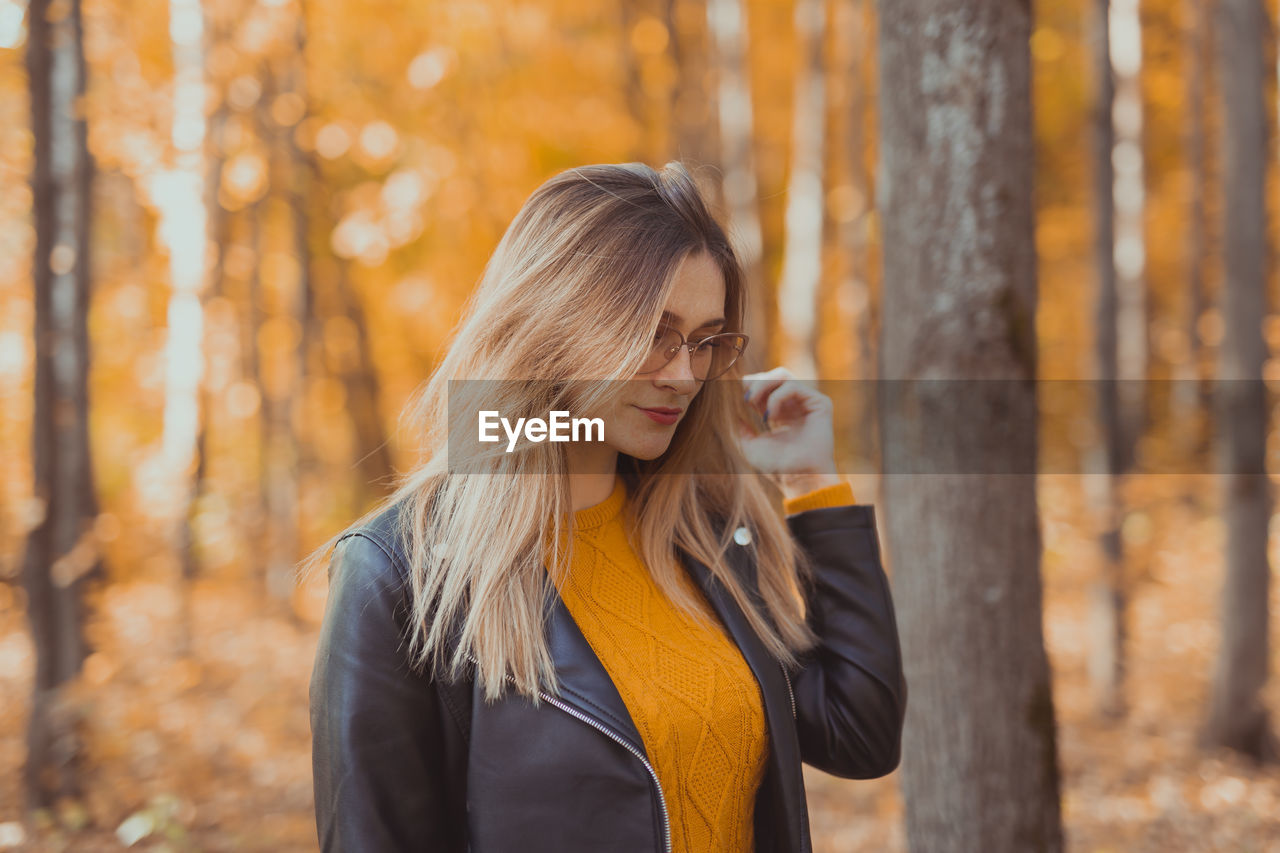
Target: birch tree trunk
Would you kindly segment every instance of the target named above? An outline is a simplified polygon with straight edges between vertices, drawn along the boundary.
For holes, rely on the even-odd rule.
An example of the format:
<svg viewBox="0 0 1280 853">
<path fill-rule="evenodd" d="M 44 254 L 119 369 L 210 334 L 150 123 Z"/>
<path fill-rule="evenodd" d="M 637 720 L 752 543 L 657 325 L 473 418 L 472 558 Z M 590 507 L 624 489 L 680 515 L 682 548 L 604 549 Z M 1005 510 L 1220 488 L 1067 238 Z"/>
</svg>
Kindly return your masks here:
<svg viewBox="0 0 1280 853">
<path fill-rule="evenodd" d="M 202 0 L 170 0 L 168 12 L 172 23 L 169 30 L 173 68 L 171 136 L 174 148 L 173 167 L 165 178 L 165 191 L 157 196 L 162 218 L 157 230 L 158 241 L 167 248 L 170 292 L 166 328 L 162 452 L 164 480 L 170 503 L 171 542 L 185 564 L 176 581 L 183 584 L 193 540 L 190 527 L 197 480 L 190 473 L 196 465 L 203 414 L 200 405 L 204 372 L 204 291 L 206 282 L 207 226 L 205 146 L 207 139 L 204 68 L 205 24 Z"/>
<path fill-rule="evenodd" d="M 1041 537 L 1036 494 L 1037 426 L 1036 274 L 1028 4 L 1011 0 L 891 0 L 879 6 L 880 204 L 885 229 L 881 380 L 910 385 L 916 411 L 884 409 L 884 498 L 907 677 L 910 687 L 902 768 L 908 842 L 913 851 L 1025 853 L 1063 849 L 1052 684 L 1042 636 Z M 926 433 L 922 455 L 896 460 L 891 444 Z M 931 476 L 902 476 L 908 461 Z M 1013 470 L 1013 474 L 973 476 L 991 470 Z"/>
<path fill-rule="evenodd" d="M 195 446 L 196 466 L 192 475 L 191 490 L 192 499 L 185 524 L 180 527 L 179 557 L 182 568 L 178 598 L 181 609 L 175 650 L 181 656 L 189 656 L 194 650 L 192 583 L 201 571 L 193 533 L 200 502 L 208 487 L 209 457 L 219 394 L 224 391 L 229 374 L 227 366 L 219 363 L 221 355 L 216 330 L 207 328 L 202 337 L 202 360 L 206 367 L 199 384 L 198 407 L 199 416 Z M 217 105 L 209 116 L 206 136 L 208 161 L 203 189 L 203 206 L 207 213 L 209 237 L 218 262 L 210 268 L 203 302 L 207 304 L 225 297 L 224 253 L 230 241 L 232 220 L 218 198 L 227 158 L 225 143 L 230 112 L 225 92 L 217 94 Z M 205 8 L 205 51 L 215 49 L 227 39 L 226 29 L 213 9 Z M 215 319 L 206 314 L 206 321 L 212 323 Z"/>
<path fill-rule="evenodd" d="M 35 655 L 32 704 L 28 723 L 23 785 L 28 809 L 40 809 L 83 796 L 81 774 L 84 757 L 79 724 L 79 713 L 64 688 L 77 676 L 89 651 L 83 629 L 83 584 L 101 573 L 101 559 L 93 532 L 98 510 L 88 435 L 88 400 L 91 190 L 94 168 L 88 149 L 83 107 L 86 80 L 81 5 L 75 0 L 59 7 L 45 0 L 31 0 L 26 58 L 34 145 L 34 167 L 31 179 L 36 240 L 33 264 L 35 323 L 34 403 L 32 436 L 33 486 L 41 513 L 28 533 L 21 565 Z"/>
<path fill-rule="evenodd" d="M 1116 281 L 1117 366 L 1121 436 L 1121 468 L 1126 471 L 1132 469 L 1137 438 L 1146 430 L 1149 350 L 1145 265 L 1146 252 L 1144 227 L 1145 189 L 1143 146 L 1143 107 L 1141 90 L 1142 46 L 1138 0 L 1111 0 L 1109 4 L 1108 40 L 1114 87 L 1111 121 L 1114 129 L 1113 165 L 1114 257 Z"/>
<path fill-rule="evenodd" d="M 1263 86 L 1267 73 L 1262 42 L 1271 25 L 1259 0 L 1221 0 L 1218 5 L 1218 78 L 1223 106 L 1222 140 L 1225 210 L 1224 234 L 1226 273 L 1223 301 L 1224 330 L 1218 372 L 1216 423 L 1222 472 L 1222 504 L 1227 526 L 1226 576 L 1221 602 L 1221 641 L 1213 677 L 1208 718 L 1202 741 L 1207 746 L 1223 746 L 1260 759 L 1273 760 L 1280 756 L 1261 695 L 1269 674 L 1269 586 L 1268 529 L 1273 501 L 1266 466 L 1267 398 L 1262 379 L 1267 350 L 1261 323 L 1265 315 L 1268 257 L 1265 191 L 1268 160 L 1268 132 Z"/>
<path fill-rule="evenodd" d="M 817 378 L 816 345 L 818 298 L 822 275 L 824 198 L 825 70 L 823 45 L 825 25 L 824 0 L 797 0 L 794 7 L 794 20 L 801 54 L 795 86 L 791 159 L 785 216 L 784 258 L 778 294 L 778 307 L 785 363 L 801 378 Z"/>
<path fill-rule="evenodd" d="M 764 369 L 768 353 L 768 332 L 770 325 L 770 290 L 765 279 L 763 265 L 763 237 L 758 208 L 757 185 L 753 144 L 754 137 L 752 97 L 747 59 L 747 13 L 744 0 L 706 0 L 708 27 L 712 37 L 718 83 L 717 104 L 721 144 L 722 192 L 727 212 L 729 237 L 744 266 L 747 290 L 747 334 L 752 342 L 744 355 L 744 372 L 754 372 Z"/>
<path fill-rule="evenodd" d="M 1113 161 L 1117 148 L 1114 128 L 1115 86 L 1110 32 L 1111 0 L 1098 0 L 1094 5 L 1093 62 L 1096 76 L 1094 118 L 1094 156 L 1095 264 L 1098 276 L 1095 309 L 1095 362 L 1099 432 L 1102 438 L 1098 461 L 1100 470 L 1091 471 L 1099 489 L 1094 502 L 1100 507 L 1101 525 L 1099 544 L 1102 554 L 1102 570 L 1091 586 L 1091 621 L 1088 669 L 1098 713 L 1108 717 L 1120 717 L 1124 710 L 1123 688 L 1126 590 L 1121 531 L 1123 521 L 1122 484 L 1129 457 L 1123 429 L 1118 368 L 1118 301 L 1116 266 L 1115 218 L 1116 182 Z"/>
</svg>

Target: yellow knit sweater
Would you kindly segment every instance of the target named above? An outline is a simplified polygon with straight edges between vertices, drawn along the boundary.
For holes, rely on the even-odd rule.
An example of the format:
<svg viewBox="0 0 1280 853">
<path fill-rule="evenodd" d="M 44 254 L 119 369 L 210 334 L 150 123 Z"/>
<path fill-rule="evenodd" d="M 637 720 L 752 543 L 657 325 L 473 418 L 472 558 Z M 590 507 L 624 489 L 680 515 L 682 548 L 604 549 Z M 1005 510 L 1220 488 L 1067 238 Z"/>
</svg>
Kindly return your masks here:
<svg viewBox="0 0 1280 853">
<path fill-rule="evenodd" d="M 645 750 L 658 776 L 668 808 L 673 851 L 753 851 L 753 800 L 764 772 L 768 743 L 760 690 L 749 667 L 717 618 L 710 630 L 690 620 L 669 602 L 629 544 L 624 525 L 627 496 L 622 479 L 617 477 L 612 493 L 604 502 L 576 512 L 575 556 L 560 594 L 574 620 L 607 669 L 643 739 Z M 787 513 L 853 503 L 851 488 L 842 482 L 784 502 Z M 682 582 L 713 617 L 715 613 L 697 585 L 681 571 Z"/>
</svg>

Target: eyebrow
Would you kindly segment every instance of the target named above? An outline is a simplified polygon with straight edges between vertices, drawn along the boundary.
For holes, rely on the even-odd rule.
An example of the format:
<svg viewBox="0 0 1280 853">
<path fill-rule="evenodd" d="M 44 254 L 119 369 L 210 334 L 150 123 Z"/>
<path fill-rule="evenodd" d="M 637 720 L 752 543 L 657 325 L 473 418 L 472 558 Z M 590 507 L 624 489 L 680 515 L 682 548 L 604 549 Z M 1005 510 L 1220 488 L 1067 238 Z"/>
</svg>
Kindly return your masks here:
<svg viewBox="0 0 1280 853">
<path fill-rule="evenodd" d="M 719 325 L 724 325 L 726 321 L 725 318 L 721 317 L 706 321 L 695 328 L 699 329 Z M 679 324 L 681 320 L 680 316 L 669 311 L 662 312 L 662 322 L 673 322 Z"/>
</svg>

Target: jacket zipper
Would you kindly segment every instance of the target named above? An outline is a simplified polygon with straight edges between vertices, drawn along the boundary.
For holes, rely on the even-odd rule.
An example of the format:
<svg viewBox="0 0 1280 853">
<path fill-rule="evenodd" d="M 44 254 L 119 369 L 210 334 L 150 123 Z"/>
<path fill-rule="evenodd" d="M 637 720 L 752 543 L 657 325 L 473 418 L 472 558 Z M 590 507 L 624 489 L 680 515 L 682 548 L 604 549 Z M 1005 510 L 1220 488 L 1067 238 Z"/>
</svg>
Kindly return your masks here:
<svg viewBox="0 0 1280 853">
<path fill-rule="evenodd" d="M 578 711 L 540 689 L 539 696 L 545 701 L 598 730 L 618 743 L 639 759 L 649 774 L 657 791 L 663 824 L 663 845 L 666 853 L 672 853 L 668 810 L 662 788 L 655 770 L 645 755 L 633 746 L 622 736 L 614 732 L 601 722 Z M 514 684 L 517 683 L 512 675 L 506 673 L 506 679 Z M 469 656 L 474 663 L 479 663 L 474 656 Z"/>
<path fill-rule="evenodd" d="M 791 681 L 785 665 L 780 663 L 780 667 L 782 670 L 787 686 L 794 721 L 797 717 L 795 701 Z"/>
</svg>

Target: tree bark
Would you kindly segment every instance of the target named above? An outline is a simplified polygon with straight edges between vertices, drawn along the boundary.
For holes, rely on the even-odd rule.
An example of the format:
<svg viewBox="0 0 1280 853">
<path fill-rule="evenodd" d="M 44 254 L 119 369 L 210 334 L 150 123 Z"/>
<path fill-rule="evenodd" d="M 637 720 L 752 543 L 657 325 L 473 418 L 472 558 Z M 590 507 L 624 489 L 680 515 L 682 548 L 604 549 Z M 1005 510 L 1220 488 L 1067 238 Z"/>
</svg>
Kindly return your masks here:
<svg viewBox="0 0 1280 853">
<path fill-rule="evenodd" d="M 843 120 L 843 132 L 838 134 L 833 160 L 841 165 L 849 194 L 839 208 L 833 239 L 840 249 L 841 271 L 836 284 L 837 304 L 844 307 L 841 320 L 851 324 L 854 331 L 854 368 L 847 378 L 854 379 L 844 412 L 851 427 L 851 441 L 858 452 L 876 446 L 874 394 L 870 393 L 877 373 L 874 341 L 875 327 L 868 246 L 868 227 L 870 208 L 870 181 L 867 168 L 867 55 L 870 43 L 869 4 L 866 0 L 853 0 L 837 5 L 833 22 L 843 91 L 848 94 L 838 102 Z M 840 407 L 842 402 L 838 397 L 834 402 Z"/>
<path fill-rule="evenodd" d="M 349 261 L 331 255 L 328 236 L 335 225 L 327 216 L 323 170 L 313 153 L 301 148 L 291 132 L 288 136 L 290 162 L 295 163 L 295 238 L 298 252 L 306 256 L 303 277 L 310 297 L 306 313 L 316 330 L 324 370 L 341 380 L 356 443 L 357 466 L 360 474 L 356 512 L 382 496 L 394 473 L 386 428 L 381 415 L 380 384 L 369 343 L 371 335 L 360 298 L 352 285 Z M 350 347 L 343 348 L 338 357 L 330 358 L 332 348 L 323 341 L 325 325 L 334 317 L 351 326 Z M 297 55 L 304 58 L 311 6 L 305 1 L 300 5 L 297 38 Z M 307 116 L 314 112 L 305 76 L 296 84 Z M 311 263 L 311 258 L 324 258 L 329 263 Z"/>
<path fill-rule="evenodd" d="M 641 66 L 642 61 L 633 46 L 632 37 L 635 26 L 643 16 L 643 7 L 635 0 L 621 0 L 616 9 L 619 17 L 619 59 L 623 74 L 623 96 L 637 130 L 629 147 L 628 160 L 647 162 L 657 155 L 658 148 L 653 139 L 655 128 L 644 83 Z"/>
<path fill-rule="evenodd" d="M 343 259 L 335 259 L 333 289 L 342 311 L 341 316 L 350 321 L 354 334 L 354 347 L 336 364 L 336 369 L 344 386 L 349 411 L 358 444 L 358 469 L 360 473 L 360 506 L 366 506 L 375 499 L 385 495 L 385 486 L 394 474 L 386 429 L 381 414 L 380 382 L 369 345 L 370 333 L 363 307 L 351 281 L 349 265 Z"/>
<path fill-rule="evenodd" d="M 757 184 L 753 146 L 754 135 L 752 97 L 747 59 L 747 9 L 743 0 L 707 0 L 708 27 L 712 36 L 718 82 L 717 102 L 721 143 L 722 193 L 727 210 L 728 232 L 746 272 L 747 301 L 747 334 L 752 342 L 743 357 L 745 372 L 756 372 L 765 369 L 768 353 L 768 333 L 771 322 L 769 292 L 763 265 L 763 238 L 758 207 Z"/>
<path fill-rule="evenodd" d="M 720 149 L 718 124 L 715 118 L 715 100 L 710 85 L 709 41 L 705 0 L 666 0 L 665 11 L 667 25 L 670 33 L 669 51 L 677 79 L 670 96 L 670 110 L 675 156 L 690 165 L 695 175 L 699 174 L 698 166 L 716 163 Z M 707 189 L 718 209 L 723 203 L 719 181 L 709 181 Z"/>
<path fill-rule="evenodd" d="M 1222 142 L 1225 209 L 1225 286 L 1223 296 L 1224 335 L 1221 346 L 1216 395 L 1219 456 L 1223 463 L 1223 510 L 1227 525 L 1226 577 L 1221 602 L 1221 639 L 1202 744 L 1223 746 L 1262 760 L 1276 760 L 1280 755 L 1261 696 L 1269 671 L 1269 586 L 1268 529 L 1273 500 L 1266 465 L 1267 400 L 1262 378 L 1267 349 L 1260 325 L 1265 314 L 1268 267 L 1266 188 L 1269 137 L 1264 100 L 1265 65 L 1262 39 L 1269 36 L 1270 22 L 1259 0 L 1222 0 L 1218 5 L 1218 81 L 1224 108 Z"/>
<path fill-rule="evenodd" d="M 1119 379 L 1118 306 L 1115 231 L 1115 169 L 1116 138 L 1113 120 L 1115 85 L 1110 32 L 1111 0 L 1098 0 L 1094 5 L 1093 61 L 1096 77 L 1094 116 L 1094 228 L 1097 289 L 1095 304 L 1095 350 L 1099 431 L 1103 441 L 1100 456 L 1100 469 L 1091 473 L 1100 477 L 1101 532 L 1098 536 L 1103 568 L 1091 587 L 1091 624 L 1088 668 L 1098 713 L 1105 717 L 1120 717 L 1124 711 L 1123 691 L 1126 595 L 1124 560 L 1120 531 L 1123 520 L 1122 485 L 1129 461 L 1129 446 L 1125 440 Z"/>
<path fill-rule="evenodd" d="M 784 260 L 778 292 L 778 305 L 785 361 L 800 378 L 817 378 L 816 350 L 818 299 L 823 267 L 823 223 L 825 207 L 824 179 L 825 91 L 824 31 L 826 27 L 823 0 L 797 0 L 794 9 L 794 20 L 801 54 L 795 86 L 791 159 L 785 216 Z"/>
<path fill-rule="evenodd" d="M 27 64 L 35 163 L 31 179 L 36 237 L 33 264 L 35 316 L 34 412 L 32 429 L 34 490 L 43 512 L 28 534 L 22 562 L 22 577 L 36 658 L 23 780 L 28 809 L 46 808 L 82 796 L 81 769 L 85 757 L 78 724 L 79 713 L 65 688 L 78 674 L 89 651 L 83 630 L 83 586 L 92 577 L 101 577 L 102 563 L 92 529 L 98 512 L 88 436 L 89 338 L 87 324 L 91 266 L 90 245 L 91 195 L 94 167 L 88 148 L 83 106 L 86 80 L 81 5 L 75 0 L 57 8 L 47 0 L 32 0 L 29 9 Z"/>
<path fill-rule="evenodd" d="M 1208 254 L 1209 230 L 1206 189 L 1211 183 L 1206 125 L 1210 124 L 1207 115 L 1211 106 L 1206 84 L 1211 65 L 1211 36 L 1212 16 L 1208 14 L 1208 0 L 1184 0 L 1183 49 L 1187 59 L 1184 144 L 1189 176 L 1189 196 L 1186 229 L 1185 262 L 1185 326 L 1187 345 L 1184 360 L 1177 366 L 1179 379 L 1173 400 L 1176 420 L 1189 426 L 1182 434 L 1184 452 L 1188 457 L 1206 455 L 1208 426 L 1202 422 L 1202 414 L 1212 410 L 1212 390 L 1201 371 L 1206 349 L 1202 338 L 1200 322 L 1208 306 L 1206 292 L 1205 267 Z"/>
<path fill-rule="evenodd" d="M 243 373 L 260 395 L 254 419 L 258 439 L 257 444 L 255 491 L 241 502 L 241 517 L 245 520 L 246 538 L 251 544 L 245 572 L 266 587 L 268 538 L 269 533 L 268 498 L 271 408 L 273 404 L 267 381 L 268 366 L 264 362 L 260 339 L 267 320 L 262 282 L 263 234 L 266 223 L 267 195 L 252 202 L 244 212 L 247 223 L 249 250 L 253 259 L 245 289 L 246 295 L 242 327 L 245 331 L 241 342 Z"/>
<path fill-rule="evenodd" d="M 173 66 L 172 109 L 168 117 L 174 148 L 169 197 L 162 206 L 162 220 L 156 237 L 168 249 L 169 297 L 164 354 L 168 368 L 164 374 L 164 408 L 161 447 L 165 496 L 169 506 L 170 542 L 182 565 L 176 581 L 184 584 L 195 541 L 191 526 L 198 486 L 192 471 L 199 463 L 202 422 L 202 380 L 206 371 L 204 345 L 207 232 L 207 174 L 204 149 L 207 143 L 205 63 L 205 35 L 207 23 L 201 0 L 170 0 L 168 13 L 201 24 L 171 29 L 169 44 Z"/>
<path fill-rule="evenodd" d="M 179 557 L 182 567 L 178 597 L 181 608 L 176 644 L 179 656 L 190 656 L 194 651 L 192 585 L 201 568 L 195 541 L 195 531 L 201 500 L 208 487 L 209 457 L 212 446 L 211 437 L 218 400 L 214 387 L 215 360 L 219 357 L 214 336 L 206 333 L 202 340 L 202 360 L 206 367 L 200 381 L 196 443 L 196 466 L 192 476 L 186 523 L 180 529 Z M 203 191 L 203 205 L 209 222 L 209 238 L 218 260 L 210 269 L 204 299 L 205 304 L 225 297 L 224 255 L 230 240 L 230 217 L 219 201 L 219 191 L 227 157 L 224 143 L 230 110 L 224 92 L 218 92 L 216 106 L 209 116 L 206 134 L 208 165 Z M 216 14 L 205 7 L 205 51 L 215 48 L 226 38 Z"/>
<path fill-rule="evenodd" d="M 280 323 L 296 332 L 296 345 L 286 353 L 277 345 L 258 355 L 263 373 L 262 470 L 266 528 L 263 555 L 264 589 L 273 601 L 280 605 L 289 604 L 294 585 L 293 569 L 299 549 L 299 489 L 300 443 L 294 427 L 296 409 L 305 378 L 301 367 L 305 359 L 305 300 L 299 289 L 307 283 L 301 278 L 286 288 L 277 287 L 277 302 L 269 322 Z M 254 114 L 268 154 L 268 178 L 270 186 L 278 191 L 288 185 L 294 165 L 280 156 L 278 134 L 271 111 L 271 103 L 284 89 L 270 59 L 264 59 L 264 91 Z M 255 235 L 255 256 L 262 259 L 261 235 Z M 260 231 L 266 223 L 263 215 L 270 207 L 261 207 L 257 227 Z M 290 240 L 290 250 L 297 251 L 296 241 Z"/>
<path fill-rule="evenodd" d="M 1109 5 L 1108 44 L 1114 85 L 1111 121 L 1114 132 L 1112 154 L 1113 253 L 1116 297 L 1115 301 L 1118 396 L 1120 470 L 1129 471 L 1134 467 L 1136 443 L 1147 427 L 1149 342 L 1144 229 L 1145 189 L 1143 146 L 1143 107 L 1141 87 L 1142 44 L 1138 0 L 1110 0 Z"/>
<path fill-rule="evenodd" d="M 901 771 L 911 850 L 985 853 L 1059 851 L 1063 848 L 1052 684 L 1042 634 L 1041 538 L 1036 494 L 1037 425 L 1036 274 L 1029 38 L 1032 24 L 1029 4 L 1012 0 L 893 0 L 879 5 L 880 203 L 884 226 L 884 278 L 880 379 L 909 387 L 919 407 L 902 418 L 882 407 L 882 433 L 887 443 L 926 430 L 925 455 L 913 460 L 931 476 L 901 476 L 898 462 L 886 451 L 884 495 L 907 677 L 911 690 Z M 967 475 L 1008 467 L 1015 476 Z"/>
</svg>

